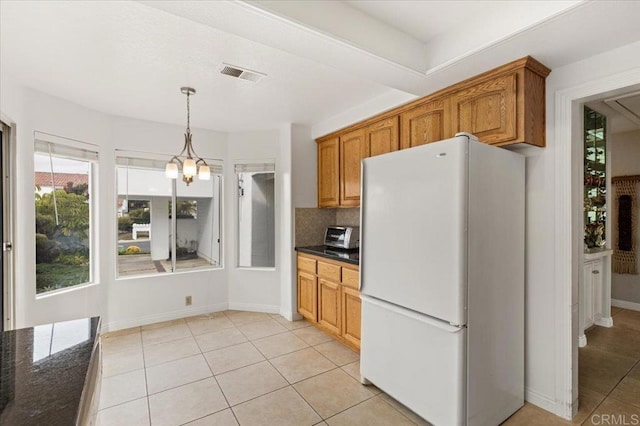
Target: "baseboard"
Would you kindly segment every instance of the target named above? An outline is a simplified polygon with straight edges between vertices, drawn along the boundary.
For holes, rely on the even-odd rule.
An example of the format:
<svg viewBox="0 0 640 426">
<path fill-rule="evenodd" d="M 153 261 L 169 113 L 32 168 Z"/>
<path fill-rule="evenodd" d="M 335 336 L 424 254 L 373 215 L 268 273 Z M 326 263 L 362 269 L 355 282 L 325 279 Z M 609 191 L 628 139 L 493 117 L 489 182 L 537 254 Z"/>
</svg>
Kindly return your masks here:
<svg viewBox="0 0 640 426">
<path fill-rule="evenodd" d="M 614 299 L 611 300 L 611 305 L 615 307 L 637 311 L 640 311 L 640 303 L 631 302 L 622 300 Z"/>
<path fill-rule="evenodd" d="M 564 406 L 556 401 L 555 398 L 551 398 L 536 391 L 529 388 L 525 388 L 525 400 L 530 403 L 552 413 L 557 416 L 570 420 L 565 417 L 564 412 Z"/>
<path fill-rule="evenodd" d="M 214 312 L 223 311 L 228 309 L 228 305 L 225 303 L 221 303 L 202 307 L 194 307 L 177 310 L 165 313 L 152 315 L 130 319 L 127 320 L 115 321 L 104 324 L 101 331 L 103 333 L 145 325 L 182 318 Z"/>
<path fill-rule="evenodd" d="M 580 335 L 578 341 L 578 346 L 581 348 L 586 346 L 587 344 L 587 339 L 585 334 L 584 333 Z"/>
<path fill-rule="evenodd" d="M 258 312 L 280 314 L 280 306 L 274 305 L 251 304 L 249 303 L 228 303 L 228 309 L 232 310 L 236 310 Z"/>
<path fill-rule="evenodd" d="M 610 317 L 603 317 L 595 321 L 595 323 L 596 325 L 609 328 L 613 326 L 613 319 Z"/>
<path fill-rule="evenodd" d="M 289 321 L 293 321 L 302 320 L 303 318 L 298 312 L 284 311 L 282 310 L 278 312 L 280 315 Z"/>
</svg>

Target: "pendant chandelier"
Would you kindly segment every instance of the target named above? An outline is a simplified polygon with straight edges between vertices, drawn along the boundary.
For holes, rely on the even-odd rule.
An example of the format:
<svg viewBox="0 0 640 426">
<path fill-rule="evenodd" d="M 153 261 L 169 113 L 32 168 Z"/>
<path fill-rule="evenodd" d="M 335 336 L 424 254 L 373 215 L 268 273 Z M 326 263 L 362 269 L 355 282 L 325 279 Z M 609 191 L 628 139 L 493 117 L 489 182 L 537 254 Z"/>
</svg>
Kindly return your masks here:
<svg viewBox="0 0 640 426">
<path fill-rule="evenodd" d="M 200 180 L 210 180 L 210 169 L 206 161 L 198 156 L 195 152 L 192 146 L 192 135 L 190 131 L 190 110 L 189 97 L 196 93 L 195 89 L 188 87 L 181 87 L 181 92 L 187 96 L 187 124 L 183 149 L 179 154 L 171 158 L 166 165 L 165 173 L 167 178 L 177 179 L 179 172 L 179 165 L 182 169 L 183 179 L 187 186 L 192 183 L 195 175 L 197 174 Z M 183 159 L 180 158 L 186 153 L 186 157 Z"/>
</svg>

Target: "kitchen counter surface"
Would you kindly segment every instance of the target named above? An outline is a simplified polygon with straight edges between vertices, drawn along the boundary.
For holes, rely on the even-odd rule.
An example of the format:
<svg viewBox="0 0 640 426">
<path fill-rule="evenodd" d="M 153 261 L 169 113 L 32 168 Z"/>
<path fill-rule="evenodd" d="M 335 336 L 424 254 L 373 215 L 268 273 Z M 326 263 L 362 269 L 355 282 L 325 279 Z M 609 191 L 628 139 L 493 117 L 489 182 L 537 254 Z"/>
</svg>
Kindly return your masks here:
<svg viewBox="0 0 640 426">
<path fill-rule="evenodd" d="M 98 339 L 98 331 L 99 317 L 95 317 L 3 332 L 0 339 L 0 425 L 27 425 L 70 426 L 75 425 L 80 414 L 81 402 L 94 347 Z"/>
<path fill-rule="evenodd" d="M 314 255 L 348 263 L 352 264 L 359 265 L 359 249 L 349 250 L 344 250 L 328 248 L 323 245 L 317 246 L 296 247 L 295 250 L 299 252 Z"/>
</svg>

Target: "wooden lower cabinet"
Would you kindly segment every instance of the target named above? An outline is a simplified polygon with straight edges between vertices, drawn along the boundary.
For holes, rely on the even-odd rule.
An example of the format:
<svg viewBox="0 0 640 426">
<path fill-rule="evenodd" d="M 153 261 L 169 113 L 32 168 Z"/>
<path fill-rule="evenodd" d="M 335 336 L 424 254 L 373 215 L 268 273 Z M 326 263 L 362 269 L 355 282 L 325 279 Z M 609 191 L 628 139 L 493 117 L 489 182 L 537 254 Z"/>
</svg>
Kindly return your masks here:
<svg viewBox="0 0 640 426">
<path fill-rule="evenodd" d="M 339 334 L 341 331 L 340 322 L 341 324 L 341 298 L 340 285 L 320 278 L 318 281 L 318 323 L 322 325 L 335 334 Z"/>
<path fill-rule="evenodd" d="M 304 317 L 314 322 L 317 321 L 317 280 L 316 276 L 307 272 L 298 271 L 297 278 L 297 282 L 298 304 L 297 303 L 298 312 Z"/>
<path fill-rule="evenodd" d="M 342 285 L 341 292 L 342 318 L 341 331 L 342 337 L 353 345 L 359 348 L 360 346 L 361 334 L 361 302 L 360 295 L 358 291 Z"/>
<path fill-rule="evenodd" d="M 361 304 L 358 286 L 359 268 L 355 265 L 311 255 L 298 253 L 298 260 L 297 284 L 298 292 L 298 312 L 304 317 L 323 330 L 333 335 L 339 340 L 356 350 L 360 350 L 361 322 Z"/>
</svg>

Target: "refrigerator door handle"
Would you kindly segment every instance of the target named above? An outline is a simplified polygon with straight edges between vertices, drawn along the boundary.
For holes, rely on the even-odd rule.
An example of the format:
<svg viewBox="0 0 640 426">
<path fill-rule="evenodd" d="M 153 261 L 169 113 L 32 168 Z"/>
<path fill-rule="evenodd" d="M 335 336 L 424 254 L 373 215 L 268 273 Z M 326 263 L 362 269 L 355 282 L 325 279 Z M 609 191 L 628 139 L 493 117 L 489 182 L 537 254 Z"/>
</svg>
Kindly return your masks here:
<svg viewBox="0 0 640 426">
<path fill-rule="evenodd" d="M 362 301 L 396 313 L 404 316 L 440 329 L 450 333 L 457 333 L 461 331 L 466 327 L 463 326 L 454 326 L 441 320 L 435 319 L 426 315 L 417 313 L 417 312 L 388 303 L 365 295 L 361 295 Z"/>
</svg>

